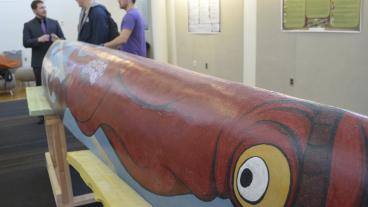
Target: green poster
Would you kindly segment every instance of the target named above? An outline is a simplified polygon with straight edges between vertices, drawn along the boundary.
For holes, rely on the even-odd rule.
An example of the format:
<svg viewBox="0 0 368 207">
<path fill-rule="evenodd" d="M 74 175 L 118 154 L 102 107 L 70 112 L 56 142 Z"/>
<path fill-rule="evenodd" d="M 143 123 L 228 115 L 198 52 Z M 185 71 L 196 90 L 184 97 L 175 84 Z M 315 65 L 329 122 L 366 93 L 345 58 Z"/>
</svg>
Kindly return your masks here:
<svg viewBox="0 0 368 207">
<path fill-rule="evenodd" d="M 304 28 L 305 24 L 305 0 L 284 0 L 284 27 L 287 29 L 300 29 Z"/>
<path fill-rule="evenodd" d="M 360 16 L 361 0 L 332 0 L 333 8 L 331 12 L 331 27 L 336 28 L 355 28 L 359 29 L 360 23 Z"/>
<path fill-rule="evenodd" d="M 306 0 L 306 17 L 309 18 L 325 18 L 329 17 L 330 13 L 330 8 L 331 4 L 329 3 L 332 1 L 328 0 Z"/>
</svg>

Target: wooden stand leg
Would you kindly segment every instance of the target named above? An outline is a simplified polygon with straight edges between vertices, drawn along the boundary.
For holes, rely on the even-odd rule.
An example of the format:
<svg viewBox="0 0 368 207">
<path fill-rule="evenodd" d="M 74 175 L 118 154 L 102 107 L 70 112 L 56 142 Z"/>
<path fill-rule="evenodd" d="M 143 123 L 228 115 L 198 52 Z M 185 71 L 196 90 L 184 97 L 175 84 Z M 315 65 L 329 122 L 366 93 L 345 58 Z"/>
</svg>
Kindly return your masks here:
<svg viewBox="0 0 368 207">
<path fill-rule="evenodd" d="M 73 206 L 73 194 L 70 173 L 69 166 L 66 159 L 67 155 L 67 150 L 65 134 L 65 130 L 61 119 L 57 116 L 45 116 L 45 124 L 48 142 L 50 154 L 51 161 L 56 173 L 55 173 L 58 185 L 59 185 L 61 194 L 58 200 L 56 196 L 55 197 L 58 206 L 69 207 Z"/>
<path fill-rule="evenodd" d="M 94 194 L 90 194 L 74 197 L 73 194 L 69 165 L 67 161 L 67 146 L 65 134 L 65 130 L 62 119 L 58 115 L 54 115 L 53 109 L 45 96 L 46 92 L 44 87 L 40 86 L 41 87 L 28 87 L 26 90 L 28 108 L 31 116 L 38 116 L 45 115 L 45 125 L 49 150 L 45 155 L 47 164 L 47 168 L 53 192 L 57 207 L 71 207 L 78 206 L 95 202 Z"/>
<path fill-rule="evenodd" d="M 54 154 L 55 150 L 54 141 L 54 137 L 56 137 L 55 132 L 53 129 L 52 125 L 49 124 L 48 117 L 45 117 L 45 124 L 47 140 L 49 152 L 50 155 L 49 155 L 53 165 L 53 167 L 57 167 L 55 159 L 55 155 Z"/>
</svg>

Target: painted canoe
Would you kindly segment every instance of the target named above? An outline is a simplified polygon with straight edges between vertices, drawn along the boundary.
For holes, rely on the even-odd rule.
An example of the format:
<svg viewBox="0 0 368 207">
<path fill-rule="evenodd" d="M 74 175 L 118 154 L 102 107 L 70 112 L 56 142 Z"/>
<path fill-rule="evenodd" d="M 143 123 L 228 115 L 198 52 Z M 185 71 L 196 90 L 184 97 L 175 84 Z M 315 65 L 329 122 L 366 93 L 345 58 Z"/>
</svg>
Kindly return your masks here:
<svg viewBox="0 0 368 207">
<path fill-rule="evenodd" d="M 98 156 L 142 196 L 154 206 L 160 207 L 179 206 L 275 206 L 368 206 L 368 117 L 341 109 L 291 97 L 285 95 L 216 78 L 193 72 L 185 69 L 110 49 L 76 42 L 58 41 L 52 45 L 43 63 L 43 82 L 55 111 L 63 115 L 65 124 L 69 130 Z"/>
</svg>

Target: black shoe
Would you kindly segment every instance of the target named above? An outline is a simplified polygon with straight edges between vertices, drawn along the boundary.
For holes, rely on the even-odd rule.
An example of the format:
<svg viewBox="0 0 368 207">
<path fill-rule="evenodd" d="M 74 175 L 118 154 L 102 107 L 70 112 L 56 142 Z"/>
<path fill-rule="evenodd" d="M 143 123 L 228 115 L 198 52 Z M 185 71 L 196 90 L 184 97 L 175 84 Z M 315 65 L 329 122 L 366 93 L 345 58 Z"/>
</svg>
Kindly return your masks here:
<svg viewBox="0 0 368 207">
<path fill-rule="evenodd" d="M 44 123 L 44 117 L 39 117 L 39 121 L 36 123 L 39 125 L 43 125 Z"/>
</svg>

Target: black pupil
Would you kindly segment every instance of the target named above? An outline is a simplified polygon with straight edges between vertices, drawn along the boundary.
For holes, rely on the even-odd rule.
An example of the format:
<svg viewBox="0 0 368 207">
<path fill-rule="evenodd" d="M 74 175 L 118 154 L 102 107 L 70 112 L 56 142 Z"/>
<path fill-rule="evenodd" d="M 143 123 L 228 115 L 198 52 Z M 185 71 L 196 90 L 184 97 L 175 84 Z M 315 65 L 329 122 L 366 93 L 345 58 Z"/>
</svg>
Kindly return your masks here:
<svg viewBox="0 0 368 207">
<path fill-rule="evenodd" d="M 248 168 L 246 169 L 242 172 L 240 179 L 240 182 L 243 188 L 249 187 L 251 184 L 253 180 L 253 174 Z"/>
</svg>

